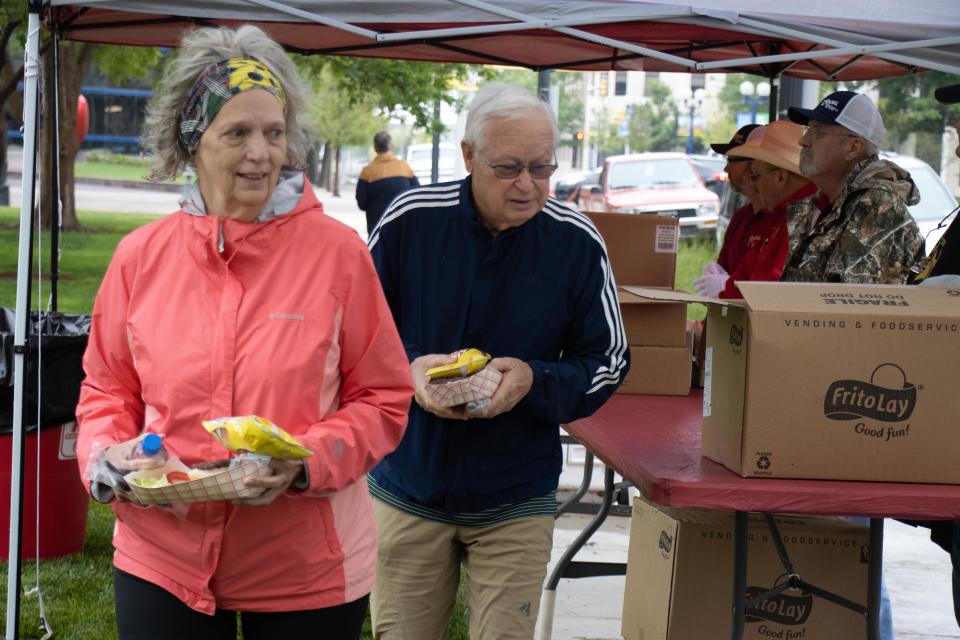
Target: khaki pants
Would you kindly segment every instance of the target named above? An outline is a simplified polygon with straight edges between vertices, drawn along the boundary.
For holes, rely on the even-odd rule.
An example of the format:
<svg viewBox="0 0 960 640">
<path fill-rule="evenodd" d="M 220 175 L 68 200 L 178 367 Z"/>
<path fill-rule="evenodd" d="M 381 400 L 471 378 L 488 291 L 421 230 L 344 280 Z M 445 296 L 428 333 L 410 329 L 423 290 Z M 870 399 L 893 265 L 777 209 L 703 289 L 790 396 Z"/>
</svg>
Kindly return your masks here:
<svg viewBox="0 0 960 640">
<path fill-rule="evenodd" d="M 455 604 L 462 563 L 467 584 L 470 640 L 533 640 L 542 587 L 551 553 L 554 519 L 548 516 L 524 518 L 486 527 L 464 527 L 440 523 L 414 516 L 373 499 L 379 534 L 379 550 L 376 585 L 370 602 L 374 636 L 378 640 L 446 640 L 448 626 Z"/>
</svg>

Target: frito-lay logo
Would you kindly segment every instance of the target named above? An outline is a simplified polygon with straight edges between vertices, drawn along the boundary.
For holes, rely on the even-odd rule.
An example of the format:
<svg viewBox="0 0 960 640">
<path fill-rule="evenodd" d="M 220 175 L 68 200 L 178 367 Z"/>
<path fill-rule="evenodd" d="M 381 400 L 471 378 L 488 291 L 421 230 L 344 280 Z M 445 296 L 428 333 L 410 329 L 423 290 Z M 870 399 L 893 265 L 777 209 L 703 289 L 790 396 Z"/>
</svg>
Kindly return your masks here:
<svg viewBox="0 0 960 640">
<path fill-rule="evenodd" d="M 743 338 L 743 329 L 740 325 L 733 324 L 730 329 L 729 342 L 732 346 L 738 347 L 742 346 Z"/>
<path fill-rule="evenodd" d="M 661 551 L 665 557 L 669 555 L 672 548 L 673 540 L 671 536 L 667 532 L 662 530 L 659 535 L 658 546 Z"/>
<path fill-rule="evenodd" d="M 811 612 L 813 601 L 813 596 L 809 594 L 795 596 L 781 593 L 759 602 L 745 610 L 745 620 L 749 623 L 766 621 L 786 625 L 797 625 L 805 623 Z M 768 589 L 760 587 L 747 587 L 746 592 L 746 599 L 749 600 L 765 593 Z"/>
<path fill-rule="evenodd" d="M 826 393 L 824 400 L 824 416 L 834 420 L 849 420 L 868 418 L 886 422 L 899 422 L 908 419 L 916 406 L 917 392 L 916 386 L 907 380 L 903 369 L 892 363 L 880 364 L 873 372 L 869 382 L 857 380 L 839 380 L 832 383 Z"/>
</svg>

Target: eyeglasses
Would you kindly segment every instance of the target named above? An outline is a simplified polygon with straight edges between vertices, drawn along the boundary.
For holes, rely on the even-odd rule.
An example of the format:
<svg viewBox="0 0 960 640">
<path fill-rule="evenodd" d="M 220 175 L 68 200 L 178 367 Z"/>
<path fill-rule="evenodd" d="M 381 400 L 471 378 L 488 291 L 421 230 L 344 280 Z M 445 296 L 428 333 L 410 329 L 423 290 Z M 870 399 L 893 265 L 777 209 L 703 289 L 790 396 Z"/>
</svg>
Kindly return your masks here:
<svg viewBox="0 0 960 640">
<path fill-rule="evenodd" d="M 830 129 L 818 126 L 809 125 L 804 127 L 804 135 L 808 136 L 813 141 L 829 135 L 836 135 L 841 137 L 856 138 L 860 136 L 838 129 Z"/>
<path fill-rule="evenodd" d="M 506 164 L 495 164 L 490 162 L 478 149 L 477 152 L 488 166 L 492 169 L 495 176 L 500 179 L 517 179 L 525 168 L 532 179 L 547 179 L 555 172 L 558 167 L 558 163 L 548 164 L 518 164 L 514 163 Z"/>
</svg>

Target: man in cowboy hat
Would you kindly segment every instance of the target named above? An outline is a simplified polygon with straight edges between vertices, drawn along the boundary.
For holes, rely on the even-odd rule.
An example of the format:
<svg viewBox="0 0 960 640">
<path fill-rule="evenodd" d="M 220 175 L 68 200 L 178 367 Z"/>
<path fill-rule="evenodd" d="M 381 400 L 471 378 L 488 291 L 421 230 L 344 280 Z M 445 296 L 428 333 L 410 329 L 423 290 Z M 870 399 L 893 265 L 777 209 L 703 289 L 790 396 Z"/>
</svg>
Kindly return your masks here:
<svg viewBox="0 0 960 640">
<path fill-rule="evenodd" d="M 694 289 L 704 295 L 711 297 L 717 297 L 725 290 L 728 274 L 736 271 L 744 257 L 750 250 L 750 239 L 765 234 L 761 228 L 764 222 L 757 191 L 749 177 L 749 158 L 732 158 L 728 156 L 725 171 L 728 175 L 730 188 L 736 193 L 743 195 L 748 201 L 734 212 L 724 235 L 723 242 L 716 261 L 707 263 L 701 275 L 694 280 Z M 740 128 L 728 143 L 715 143 L 710 145 L 714 152 L 726 156 L 729 149 L 743 144 L 751 132 L 761 125 L 749 124 Z"/>
<path fill-rule="evenodd" d="M 872 101 L 865 95 L 847 91 L 837 91 L 825 97 L 815 109 L 789 108 L 789 119 L 807 127 L 801 139 L 800 171 L 820 187 L 818 206 L 821 213 L 789 259 L 781 279 L 788 281 L 900 284 L 906 280 L 914 263 L 922 254 L 923 240 L 906 206 L 919 203 L 919 193 L 908 173 L 893 163 L 878 158 L 877 151 L 886 134 L 880 114 Z"/>
<path fill-rule="evenodd" d="M 805 230 L 806 222 L 814 215 L 816 186 L 800 174 L 798 163 L 800 151 L 799 139 L 803 133 L 803 127 L 786 121 L 779 121 L 752 130 L 742 144 L 727 148 L 728 163 L 735 163 L 746 170 L 744 182 L 756 195 L 759 205 L 753 213 L 752 223 L 742 238 L 743 253 L 736 267 L 721 273 L 707 271 L 694 281 L 694 289 L 702 295 L 724 298 L 741 298 L 736 282 L 751 280 L 779 280 L 787 257 L 796 244 L 799 230 Z M 718 288 L 719 294 L 712 293 Z"/>
</svg>

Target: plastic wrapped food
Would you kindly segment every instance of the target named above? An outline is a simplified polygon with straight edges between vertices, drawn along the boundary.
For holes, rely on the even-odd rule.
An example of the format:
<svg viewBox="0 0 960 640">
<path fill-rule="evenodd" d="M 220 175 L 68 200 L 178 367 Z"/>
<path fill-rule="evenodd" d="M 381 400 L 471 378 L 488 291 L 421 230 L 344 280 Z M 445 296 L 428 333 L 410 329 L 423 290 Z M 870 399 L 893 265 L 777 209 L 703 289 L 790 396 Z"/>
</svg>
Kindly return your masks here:
<svg viewBox="0 0 960 640">
<path fill-rule="evenodd" d="M 431 368 L 426 371 L 426 376 L 432 380 L 448 378 L 464 377 L 472 375 L 478 372 L 484 368 L 491 358 L 490 355 L 474 348 L 470 348 L 456 352 L 450 355 L 457 355 L 458 358 L 456 362 Z"/>
<path fill-rule="evenodd" d="M 203 425 L 209 433 L 228 449 L 234 452 L 248 452 L 276 459 L 301 459 L 314 454 L 282 429 L 267 419 L 257 416 L 222 417 L 215 420 L 203 421 Z"/>
</svg>

